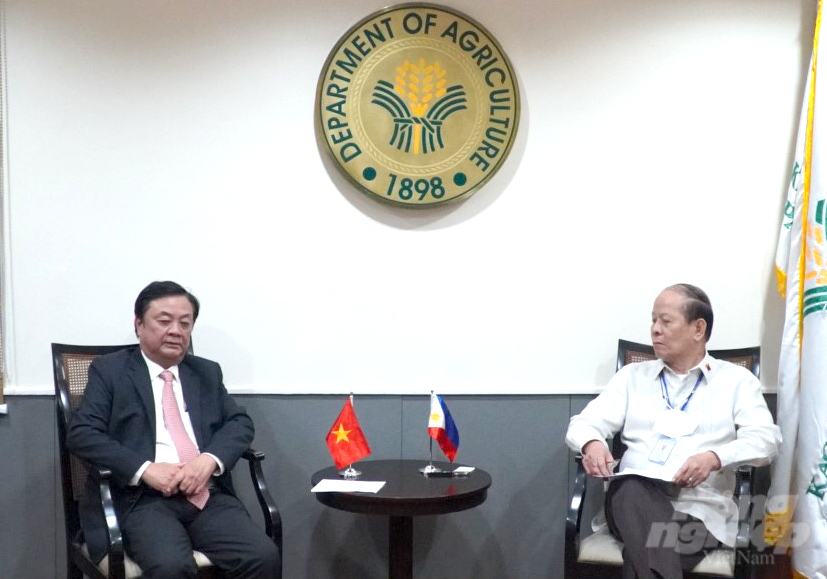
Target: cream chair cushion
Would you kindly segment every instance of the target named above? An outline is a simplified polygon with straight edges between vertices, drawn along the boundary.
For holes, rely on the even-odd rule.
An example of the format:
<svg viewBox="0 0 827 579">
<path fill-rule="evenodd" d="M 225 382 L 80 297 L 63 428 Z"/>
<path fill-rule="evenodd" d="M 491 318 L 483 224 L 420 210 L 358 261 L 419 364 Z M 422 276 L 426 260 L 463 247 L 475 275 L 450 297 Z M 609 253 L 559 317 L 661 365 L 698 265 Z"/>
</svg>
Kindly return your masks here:
<svg viewBox="0 0 827 579">
<path fill-rule="evenodd" d="M 126 579 L 140 579 L 143 573 L 139 566 L 128 556 L 124 555 L 124 566 Z M 198 568 L 213 566 L 211 562 L 206 555 L 198 551 L 194 551 L 193 555 Z M 108 554 L 100 562 L 98 566 L 107 576 L 109 571 L 108 564 Z M 88 555 L 87 545 L 83 544 L 83 551 Z"/>
<path fill-rule="evenodd" d="M 601 530 L 590 535 L 581 541 L 578 557 L 578 562 L 617 565 L 622 565 L 622 543 L 617 540 L 606 530 Z M 729 548 L 720 548 L 710 551 L 702 561 L 692 571 L 696 573 L 703 573 L 728 577 L 734 577 L 735 551 Z"/>
</svg>

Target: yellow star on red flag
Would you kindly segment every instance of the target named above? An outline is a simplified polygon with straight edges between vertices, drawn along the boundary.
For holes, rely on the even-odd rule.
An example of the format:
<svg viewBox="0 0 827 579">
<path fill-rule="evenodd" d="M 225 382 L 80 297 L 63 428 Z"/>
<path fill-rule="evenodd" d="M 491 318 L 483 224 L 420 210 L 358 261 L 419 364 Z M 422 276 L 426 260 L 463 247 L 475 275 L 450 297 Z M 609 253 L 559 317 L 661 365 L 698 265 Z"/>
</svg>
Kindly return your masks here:
<svg viewBox="0 0 827 579">
<path fill-rule="evenodd" d="M 331 431 L 331 435 L 332 434 L 336 435 L 336 443 L 343 441 L 350 442 L 347 435 L 353 430 L 345 430 L 343 423 L 339 423 L 339 430 Z"/>
</svg>

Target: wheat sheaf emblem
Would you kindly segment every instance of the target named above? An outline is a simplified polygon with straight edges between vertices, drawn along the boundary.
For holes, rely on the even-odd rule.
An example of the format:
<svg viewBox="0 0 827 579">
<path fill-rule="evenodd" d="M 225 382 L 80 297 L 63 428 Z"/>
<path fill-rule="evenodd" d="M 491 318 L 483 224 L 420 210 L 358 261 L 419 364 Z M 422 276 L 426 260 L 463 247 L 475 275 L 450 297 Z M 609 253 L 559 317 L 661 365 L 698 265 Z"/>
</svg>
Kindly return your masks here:
<svg viewBox="0 0 827 579">
<path fill-rule="evenodd" d="M 394 117 L 394 129 L 389 143 L 400 151 L 425 154 L 444 148 L 442 129 L 443 121 L 454 113 L 466 109 L 466 94 L 461 84 L 447 86 L 447 71 L 437 62 L 427 65 L 424 59 L 420 59 L 418 65 L 407 61 L 397 68 L 394 85 L 384 80 L 379 80 L 374 89 L 372 103 L 381 106 Z"/>
</svg>

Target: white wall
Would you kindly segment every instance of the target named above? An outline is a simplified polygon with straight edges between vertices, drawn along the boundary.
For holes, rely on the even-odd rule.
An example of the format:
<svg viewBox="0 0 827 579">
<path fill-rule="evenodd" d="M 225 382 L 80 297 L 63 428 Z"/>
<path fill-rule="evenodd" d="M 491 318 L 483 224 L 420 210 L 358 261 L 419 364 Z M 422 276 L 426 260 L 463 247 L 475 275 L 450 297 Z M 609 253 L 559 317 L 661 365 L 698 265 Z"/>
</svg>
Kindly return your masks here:
<svg viewBox="0 0 827 579">
<path fill-rule="evenodd" d="M 422 211 L 385 206 L 354 190 L 321 156 L 314 136 L 313 107 L 317 78 L 328 52 L 349 27 L 383 3 L 265 0 L 6 0 L 9 178 L 9 275 L 5 285 L 8 393 L 51 392 L 49 342 L 120 343 L 133 340 L 131 310 L 135 294 L 150 280 L 172 278 L 191 288 L 204 304 L 195 335 L 197 353 L 221 360 L 231 391 L 397 393 L 590 392 L 611 377 L 617 337 L 646 341 L 651 303 L 662 286 L 685 280 L 707 289 L 717 313 L 712 348 L 764 346 L 764 386 L 774 388 L 782 305 L 774 289 L 773 256 L 811 43 L 816 0 L 515 0 L 511 2 L 454 0 L 449 4 L 486 25 L 509 55 L 521 82 L 523 113 L 517 142 L 503 170 L 483 189 L 462 204 Z"/>
</svg>

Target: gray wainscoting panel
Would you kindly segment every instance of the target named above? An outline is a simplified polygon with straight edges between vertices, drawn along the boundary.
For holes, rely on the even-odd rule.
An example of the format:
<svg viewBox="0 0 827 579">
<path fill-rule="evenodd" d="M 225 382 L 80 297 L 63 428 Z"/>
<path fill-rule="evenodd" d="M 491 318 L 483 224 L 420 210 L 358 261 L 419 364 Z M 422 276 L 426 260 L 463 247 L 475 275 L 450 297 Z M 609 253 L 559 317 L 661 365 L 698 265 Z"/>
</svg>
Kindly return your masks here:
<svg viewBox="0 0 827 579">
<path fill-rule="evenodd" d="M 420 577 L 454 579 L 515 579 L 561 577 L 567 479 L 567 452 L 561 442 L 568 420 L 568 397 L 518 396 L 444 396 L 460 435 L 460 448 L 455 461 L 486 469 L 493 478 L 487 501 L 474 509 L 449 515 L 418 518 L 414 525 L 414 575 Z M 427 417 L 429 410 L 428 397 L 404 397 L 403 451 L 404 457 L 428 459 Z M 433 457 L 443 459 L 441 451 L 435 445 Z"/>
<path fill-rule="evenodd" d="M 255 447 L 267 453 L 264 471 L 283 516 L 284 536 L 284 577 L 294 579 L 316 579 L 339 577 L 379 578 L 387 575 L 387 521 L 377 517 L 368 517 L 335 510 L 320 504 L 310 492 L 310 479 L 313 473 L 333 464 L 324 439 L 346 400 L 344 396 L 239 396 L 256 424 Z M 371 458 L 391 458 L 400 456 L 401 399 L 397 396 L 359 396 L 354 400 L 354 409 L 372 450 Z M 242 473 L 235 472 L 236 488 L 243 487 Z M 249 505 L 254 505 L 251 493 L 243 498 Z"/>
<path fill-rule="evenodd" d="M 438 579 L 557 579 L 562 576 L 562 550 L 572 462 L 563 439 L 570 415 L 579 412 L 592 396 L 449 396 L 444 396 L 459 429 L 461 442 L 456 462 L 481 467 L 492 475 L 493 483 L 486 502 L 476 508 L 454 514 L 416 518 L 414 525 L 414 577 Z M 284 565 L 286 579 L 378 579 L 387 577 L 388 519 L 338 511 L 319 504 L 310 492 L 310 475 L 332 463 L 324 438 L 345 401 L 345 396 L 311 396 L 237 395 L 256 423 L 255 447 L 267 453 L 263 469 L 283 515 L 285 542 Z M 46 396 L 10 396 L 8 415 L 0 419 L 0 579 L 45 579 L 64 576 L 65 560 L 53 400 Z M 428 396 L 357 396 L 354 408 L 376 458 L 406 458 L 428 460 Z M 256 520 L 260 519 L 244 463 L 234 474 L 237 490 Z M 441 451 L 435 446 L 434 457 L 442 460 Z M 774 395 L 767 400 L 774 407 Z"/>
<path fill-rule="evenodd" d="M 30 578 L 43 579 L 60 576 L 64 560 L 62 523 L 62 508 L 56 502 L 61 499 L 58 475 L 59 468 L 56 451 L 56 430 L 53 398 L 45 396 L 7 397 L 9 413 L 0 417 L 0 527 L 0 579 Z"/>
</svg>

